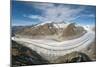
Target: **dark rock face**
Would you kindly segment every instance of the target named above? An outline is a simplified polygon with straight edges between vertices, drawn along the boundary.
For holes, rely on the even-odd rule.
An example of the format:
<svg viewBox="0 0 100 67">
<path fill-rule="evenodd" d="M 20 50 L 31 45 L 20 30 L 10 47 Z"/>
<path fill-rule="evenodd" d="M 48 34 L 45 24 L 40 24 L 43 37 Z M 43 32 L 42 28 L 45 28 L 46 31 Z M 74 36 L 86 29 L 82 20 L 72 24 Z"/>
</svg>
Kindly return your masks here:
<svg viewBox="0 0 100 67">
<path fill-rule="evenodd" d="M 38 54 L 34 51 L 33 51 L 30 49 L 17 43 L 13 41 L 12 42 L 12 60 L 11 58 L 12 62 L 12 66 L 20 66 L 31 65 L 35 65 L 46 64 L 50 63 L 48 61 L 44 59 Z"/>
<path fill-rule="evenodd" d="M 94 39 L 94 41 L 90 43 L 90 46 L 89 46 L 85 49 L 82 51 L 85 53 L 92 59 L 90 60 L 96 61 L 96 39 Z"/>
<path fill-rule="evenodd" d="M 86 54 L 78 52 L 74 52 L 78 55 L 77 56 L 72 58 L 69 62 L 69 63 L 80 62 L 84 62 L 91 61 L 91 60 Z"/>
<path fill-rule="evenodd" d="M 80 52 L 74 52 L 70 53 L 60 57 L 56 60 L 55 59 L 55 63 L 73 63 L 80 62 L 84 62 L 93 61 L 88 57 L 89 56 L 85 54 Z"/>
</svg>

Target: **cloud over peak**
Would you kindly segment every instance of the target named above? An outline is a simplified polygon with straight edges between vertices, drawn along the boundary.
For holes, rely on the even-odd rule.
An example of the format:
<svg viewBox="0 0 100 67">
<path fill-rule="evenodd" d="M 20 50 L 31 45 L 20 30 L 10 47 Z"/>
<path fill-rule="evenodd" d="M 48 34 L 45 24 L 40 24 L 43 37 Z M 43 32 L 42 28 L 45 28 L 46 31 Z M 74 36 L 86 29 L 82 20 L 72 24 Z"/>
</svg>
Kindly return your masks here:
<svg viewBox="0 0 100 67">
<path fill-rule="evenodd" d="M 86 14 L 82 15 L 82 11 L 84 11 L 86 6 L 72 5 L 70 5 L 66 4 L 68 5 L 62 4 L 48 3 L 34 3 L 32 4 L 31 4 L 33 8 L 35 8 L 37 11 L 39 9 L 41 13 L 41 15 L 35 15 L 33 14 L 27 15 L 27 17 L 33 19 L 37 19 L 41 22 L 49 21 L 53 21 L 57 22 L 58 20 L 58 22 L 63 21 L 69 21 L 67 22 L 71 21 L 72 22 L 77 19 L 81 17 L 82 16 L 87 17 L 85 16 L 89 17 L 93 17 L 96 16 L 92 14 L 86 15 L 88 14 L 84 15 Z"/>
<path fill-rule="evenodd" d="M 39 21 L 71 21 L 78 18 L 79 16 L 78 15 L 83 9 L 84 11 L 84 7 L 73 8 L 70 6 L 66 6 L 61 4 L 57 5 L 56 5 L 52 3 L 34 3 L 33 6 L 34 7 L 37 9 L 40 9 L 42 11 L 42 15 L 32 15 L 28 16 L 29 18 L 34 19 L 39 19 Z"/>
</svg>

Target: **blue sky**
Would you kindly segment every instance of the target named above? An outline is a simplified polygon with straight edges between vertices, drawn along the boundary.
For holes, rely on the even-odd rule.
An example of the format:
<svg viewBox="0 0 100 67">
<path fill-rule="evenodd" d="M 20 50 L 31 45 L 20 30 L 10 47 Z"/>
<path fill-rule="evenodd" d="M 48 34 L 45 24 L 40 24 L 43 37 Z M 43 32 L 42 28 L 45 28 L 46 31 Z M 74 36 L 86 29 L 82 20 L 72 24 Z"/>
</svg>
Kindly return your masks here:
<svg viewBox="0 0 100 67">
<path fill-rule="evenodd" d="M 95 6 L 83 5 L 66 4 L 48 3 L 32 2 L 33 1 L 28 2 L 30 1 L 24 2 L 26 1 L 13 1 L 12 4 L 12 12 L 11 17 L 12 15 L 11 21 L 12 19 L 12 25 L 28 25 L 35 24 L 48 21 L 54 21 L 58 22 L 62 21 L 69 22 L 75 22 L 81 24 L 89 25 L 93 25 L 95 24 L 96 12 L 96 8 Z"/>
</svg>

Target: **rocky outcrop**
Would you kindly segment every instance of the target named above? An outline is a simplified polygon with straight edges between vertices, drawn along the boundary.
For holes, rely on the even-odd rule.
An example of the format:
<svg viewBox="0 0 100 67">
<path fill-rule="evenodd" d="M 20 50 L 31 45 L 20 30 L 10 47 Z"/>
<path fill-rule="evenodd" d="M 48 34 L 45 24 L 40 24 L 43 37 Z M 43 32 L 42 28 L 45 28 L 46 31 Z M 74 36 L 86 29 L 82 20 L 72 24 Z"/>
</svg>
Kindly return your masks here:
<svg viewBox="0 0 100 67">
<path fill-rule="evenodd" d="M 88 48 L 83 49 L 82 52 L 88 55 L 91 59 L 92 60 L 94 60 L 95 62 L 96 58 L 96 40 L 94 38 L 94 41 L 89 44 L 91 45 L 86 47 Z"/>
<path fill-rule="evenodd" d="M 12 55 L 12 60 L 11 58 L 12 62 L 12 65 L 13 67 L 18 66 L 33 65 L 37 65 L 44 64 L 48 64 L 49 62 L 43 58 L 36 52 L 26 47 L 21 45 L 22 44 L 18 44 L 17 42 L 12 41 L 12 47 L 11 51 Z"/>
<path fill-rule="evenodd" d="M 68 63 L 81 62 L 85 62 L 90 61 L 92 60 L 88 57 L 89 56 L 85 54 L 80 52 L 74 52 L 70 53 L 60 57 L 53 62 L 58 63 Z"/>
</svg>

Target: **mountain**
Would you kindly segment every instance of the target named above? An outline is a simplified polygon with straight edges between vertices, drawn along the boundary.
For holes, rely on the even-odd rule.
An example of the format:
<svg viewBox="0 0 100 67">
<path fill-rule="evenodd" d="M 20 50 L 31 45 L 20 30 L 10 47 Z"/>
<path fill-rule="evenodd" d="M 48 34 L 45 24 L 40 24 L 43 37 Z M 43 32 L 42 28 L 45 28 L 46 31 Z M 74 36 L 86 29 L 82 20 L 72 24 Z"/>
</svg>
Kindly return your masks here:
<svg viewBox="0 0 100 67">
<path fill-rule="evenodd" d="M 47 23 L 42 25 L 36 26 L 34 26 L 29 28 L 25 28 L 21 30 L 17 31 L 17 33 L 15 34 L 26 35 L 34 36 L 39 35 L 52 35 L 56 33 L 57 31 L 57 30 L 53 25 L 52 23 Z"/>
<path fill-rule="evenodd" d="M 49 21 L 47 22 L 41 23 L 36 25 L 28 26 L 27 28 L 27 26 L 17 30 L 17 32 L 15 32 L 15 35 L 19 37 L 20 36 L 29 37 L 33 37 L 31 38 L 38 36 L 36 37 L 45 36 L 56 36 L 59 40 L 59 38 L 64 39 L 62 38 L 67 39 L 65 38 L 70 39 L 69 37 L 73 37 L 71 38 L 77 37 L 82 35 L 86 32 L 83 27 L 79 26 L 75 26 L 77 25 L 74 23 L 65 23 L 64 21 L 62 22 L 53 22 Z"/>
<path fill-rule="evenodd" d="M 59 25 L 60 27 L 63 22 L 61 23 L 60 21 L 58 25 L 56 22 L 52 22 L 48 21 L 48 22 L 41 23 L 33 26 L 24 28 L 17 31 L 16 34 L 23 35 L 28 35 L 32 36 L 41 35 L 53 35 L 58 33 L 58 29 L 60 28 Z"/>
<path fill-rule="evenodd" d="M 15 36 L 15 33 L 19 30 L 23 29 L 25 27 L 23 26 L 12 26 L 12 36 Z"/>
<path fill-rule="evenodd" d="M 96 57 L 96 54 L 95 54 L 96 52 L 95 52 L 95 48 L 97 48 L 95 47 L 95 41 L 92 43 L 91 44 L 87 45 L 88 42 L 92 41 L 92 38 L 94 34 L 92 33 L 93 35 L 92 36 L 90 36 L 91 38 L 89 38 L 89 36 L 86 37 L 89 38 L 88 41 L 87 40 L 86 38 L 82 38 L 83 41 L 81 42 L 81 40 L 80 40 L 81 38 L 79 38 L 79 40 L 76 39 L 76 41 L 73 41 L 73 40 L 71 41 L 70 39 L 74 39 L 79 37 L 82 36 L 85 37 L 83 36 L 86 32 L 90 32 L 91 33 L 92 32 L 91 29 L 94 31 L 95 30 L 95 27 L 90 28 L 90 26 L 81 26 L 76 24 L 76 23 L 65 23 L 65 22 L 51 22 L 51 21 L 47 21 L 47 22 L 40 23 L 35 25 L 30 25 L 30 26 L 23 26 L 23 27 L 20 27 L 21 26 L 13 27 L 13 29 L 12 30 L 15 30 L 13 32 L 15 37 L 12 38 L 12 40 L 14 39 L 16 39 L 15 41 L 12 41 L 12 60 L 13 62 L 12 63 L 13 65 L 15 65 L 15 66 L 18 65 L 18 66 L 21 66 L 21 65 L 37 65 L 37 64 L 51 64 L 51 63 L 72 63 L 72 62 L 86 62 L 86 61 L 94 61 Z M 75 46 L 74 48 L 71 49 L 73 49 L 77 47 L 75 46 L 77 44 L 78 45 L 78 44 L 82 44 L 81 46 L 82 46 L 83 49 L 80 49 L 81 47 L 78 49 L 76 51 L 74 50 L 74 53 L 73 50 L 71 50 L 71 53 L 66 53 L 66 54 L 64 54 L 63 56 L 60 56 L 58 55 L 59 57 L 56 58 L 56 59 L 54 57 L 52 58 L 52 56 L 54 54 L 54 56 L 56 56 L 56 54 L 55 54 L 56 52 L 55 51 L 56 51 L 56 49 L 58 49 L 58 46 L 59 48 L 64 48 L 59 46 L 63 46 L 64 43 L 64 47 L 70 47 L 70 44 L 71 44 L 71 46 Z M 43 44 L 45 44 L 46 48 L 45 48 L 47 50 L 48 48 L 50 48 L 51 53 L 53 53 L 53 54 L 49 54 L 49 52 L 46 51 L 47 54 L 40 52 L 38 50 L 35 50 L 35 47 L 34 46 L 33 47 L 31 46 L 32 47 L 32 50 L 30 49 L 30 47 L 27 47 L 30 46 L 29 44 L 31 44 L 31 45 L 37 45 L 37 47 L 39 47 L 39 49 L 41 51 L 40 48 L 42 48 L 41 45 L 44 46 Z M 28 46 L 26 46 L 24 42 L 26 42 Z M 55 47 L 53 48 L 53 51 L 50 46 Z M 46 57 L 49 57 L 50 58 L 50 61 Z M 22 37 L 22 41 L 21 38 L 17 38 L 17 37 Z M 26 38 L 26 41 L 24 37 L 28 37 L 28 38 Z M 67 40 L 70 40 L 70 42 L 67 41 Z M 22 43 L 20 43 L 21 41 L 23 42 L 23 44 Z M 77 42 L 79 42 L 79 43 L 75 43 L 77 41 Z M 86 42 L 86 44 L 82 42 Z M 20 39 L 17 41 L 17 39 Z M 83 44 L 85 44 L 83 47 Z M 51 60 L 51 57 L 53 60 Z M 63 42 L 61 43 L 62 40 Z M 89 35 L 91 35 L 90 33 Z M 32 37 L 32 39 L 30 39 Z M 58 43 L 60 43 L 60 45 Z M 36 49 L 38 49 L 38 48 L 36 48 Z M 66 52 L 66 51 L 63 51 Z M 70 43 L 70 42 L 72 42 Z M 67 44 L 69 44 L 67 45 Z M 59 51 L 61 51 L 59 50 Z M 62 54 L 60 53 L 60 54 Z M 36 39 L 35 38 L 36 38 Z M 83 39 L 84 39 L 84 40 Z M 66 41 L 65 40 L 66 40 Z M 66 41 L 67 41 L 67 42 Z M 86 41 L 87 41 L 87 42 Z M 45 43 L 46 42 L 46 43 Z M 20 44 L 19 43 L 20 43 Z M 32 44 L 31 43 L 32 43 Z M 23 46 L 24 45 L 24 46 Z M 57 46 L 56 45 L 57 45 Z M 85 46 L 86 45 L 86 46 Z M 57 47 L 57 48 L 56 48 Z M 79 51 L 79 52 L 78 52 Z M 53 53 L 54 52 L 54 53 Z"/>
<path fill-rule="evenodd" d="M 70 37 L 75 38 L 78 36 L 78 37 L 81 36 L 86 33 L 86 31 L 83 27 L 79 26 L 75 26 L 77 25 L 75 23 L 71 23 L 65 28 L 64 29 L 62 32 L 61 38 L 62 37 L 69 39 L 68 38 L 70 39 Z"/>
<path fill-rule="evenodd" d="M 31 26 L 12 26 L 11 31 L 12 29 L 12 36 L 15 36 L 15 32 L 16 34 L 17 32 L 22 30 L 28 28 L 32 27 L 34 25 L 29 25 Z"/>
</svg>

